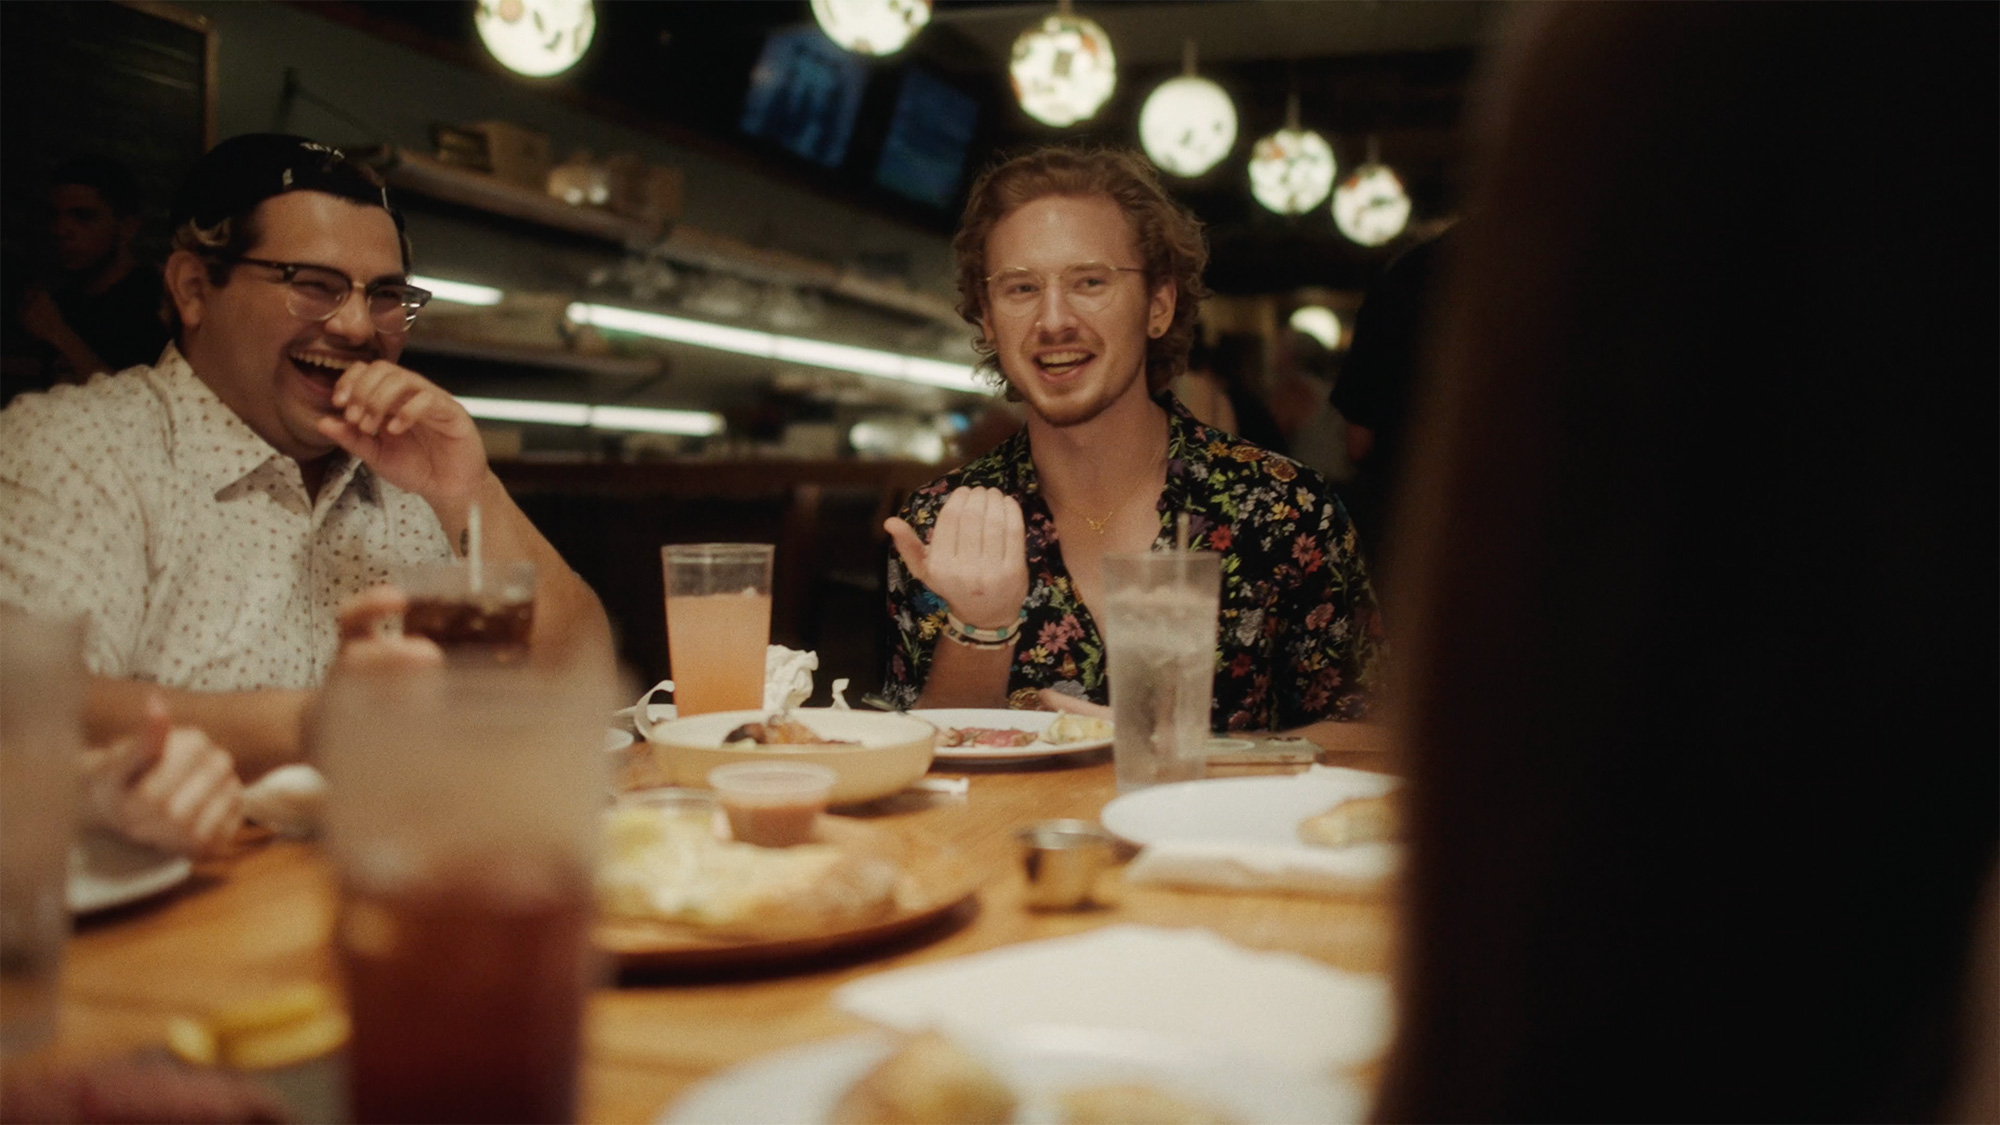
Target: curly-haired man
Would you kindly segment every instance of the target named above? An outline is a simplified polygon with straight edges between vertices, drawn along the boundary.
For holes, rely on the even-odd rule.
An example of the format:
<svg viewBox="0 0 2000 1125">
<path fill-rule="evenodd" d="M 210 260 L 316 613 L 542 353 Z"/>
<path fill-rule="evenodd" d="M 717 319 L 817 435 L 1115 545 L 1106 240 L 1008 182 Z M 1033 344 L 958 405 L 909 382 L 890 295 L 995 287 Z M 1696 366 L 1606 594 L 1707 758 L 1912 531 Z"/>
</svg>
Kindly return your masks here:
<svg viewBox="0 0 2000 1125">
<path fill-rule="evenodd" d="M 889 610 L 897 635 L 886 676 L 889 697 L 904 706 L 1063 706 L 1108 700 L 1104 643 L 1091 611 L 1101 594 L 1101 562 L 1108 552 L 1145 550 L 1172 543 L 1180 515 L 1188 516 L 1192 546 L 1225 554 L 1212 721 L 1217 730 L 1277 730 L 1366 717 L 1377 651 L 1375 602 L 1347 516 L 1324 481 L 1306 467 L 1198 423 L 1165 389 L 1183 368 L 1195 332 L 1206 254 L 1198 222 L 1163 191 L 1151 167 L 1130 152 L 1058 148 L 1036 150 L 992 168 L 974 185 L 955 244 L 961 315 L 977 328 L 986 365 L 1027 408 L 1026 426 L 998 449 L 920 490 L 887 528 L 898 551 L 889 564 Z"/>
</svg>

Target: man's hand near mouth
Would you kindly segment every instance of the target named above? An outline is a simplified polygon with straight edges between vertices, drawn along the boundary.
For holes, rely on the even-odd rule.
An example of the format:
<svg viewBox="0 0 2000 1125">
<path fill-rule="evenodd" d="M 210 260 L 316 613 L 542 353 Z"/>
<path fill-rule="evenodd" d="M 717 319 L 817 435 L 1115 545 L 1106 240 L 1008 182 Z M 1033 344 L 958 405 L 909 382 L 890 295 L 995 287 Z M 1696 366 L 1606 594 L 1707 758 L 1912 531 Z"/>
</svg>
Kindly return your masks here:
<svg viewBox="0 0 2000 1125">
<path fill-rule="evenodd" d="M 387 360 L 352 363 L 334 385 L 332 402 L 336 412 L 319 418 L 317 429 L 390 483 L 427 500 L 459 554 L 465 553 L 471 506 L 476 502 L 482 510 L 483 554 L 494 560 L 522 559 L 536 563 L 538 575 L 532 642 L 537 648 L 585 643 L 609 652 L 609 625 L 599 602 L 515 503 L 490 468 L 474 421 L 458 400 L 422 376 Z"/>
<path fill-rule="evenodd" d="M 369 466 L 384 479 L 429 501 L 449 531 L 462 524 L 464 513 L 489 474 L 484 450 L 472 418 L 455 399 L 419 374 L 385 360 L 352 363 L 333 385 L 332 404 L 337 412 L 319 419 L 319 431 Z"/>
</svg>

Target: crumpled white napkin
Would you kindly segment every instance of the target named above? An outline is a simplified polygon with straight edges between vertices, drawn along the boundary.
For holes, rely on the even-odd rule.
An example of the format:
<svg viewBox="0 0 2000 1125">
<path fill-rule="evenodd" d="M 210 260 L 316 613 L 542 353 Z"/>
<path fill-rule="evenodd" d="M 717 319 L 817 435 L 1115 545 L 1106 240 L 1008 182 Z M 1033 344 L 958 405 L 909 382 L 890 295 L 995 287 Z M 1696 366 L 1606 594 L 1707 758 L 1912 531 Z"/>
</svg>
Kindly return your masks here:
<svg viewBox="0 0 2000 1125">
<path fill-rule="evenodd" d="M 1340 895 L 1372 891 L 1401 866 L 1401 846 L 1389 843 L 1370 843 L 1334 848 L 1295 844 L 1201 840 L 1162 841 L 1145 847 L 1125 870 L 1126 883 L 1206 889 Z"/>
<path fill-rule="evenodd" d="M 328 782 L 321 772 L 309 765 L 294 764 L 273 769 L 243 791 L 243 811 L 246 819 L 265 826 L 284 836 L 298 838 L 311 837 L 317 833 L 323 816 Z"/>
<path fill-rule="evenodd" d="M 811 650 L 796 650 L 774 644 L 767 647 L 762 709 L 767 712 L 784 712 L 802 706 L 813 692 L 813 673 L 818 667 L 818 654 Z M 661 681 L 644 691 L 634 705 L 614 714 L 629 717 L 642 736 L 650 736 L 651 726 L 678 717 L 673 703 L 651 703 L 652 696 L 658 691 L 675 692 L 675 683 L 670 679 Z M 838 710 L 849 709 L 843 694 L 849 681 L 843 678 L 832 682 L 832 707 Z"/>
<path fill-rule="evenodd" d="M 767 647 L 763 702 L 763 709 L 768 712 L 788 711 L 803 704 L 811 695 L 813 688 L 813 672 L 819 667 L 817 652 L 793 650 L 785 646 L 773 644 Z"/>
<path fill-rule="evenodd" d="M 1070 936 L 1023 943 L 949 960 L 879 973 L 842 985 L 832 996 L 842 1010 L 906 1032 L 931 1028 L 971 1035 L 992 1027 L 1062 1026 L 1127 1030 L 1220 1043 L 1283 1067 L 1318 1072 L 1368 1061 L 1387 1048 L 1392 1024 L 1391 991 L 1386 977 L 1345 972 L 1297 954 L 1250 951 L 1208 930 L 1118 924 Z"/>
</svg>

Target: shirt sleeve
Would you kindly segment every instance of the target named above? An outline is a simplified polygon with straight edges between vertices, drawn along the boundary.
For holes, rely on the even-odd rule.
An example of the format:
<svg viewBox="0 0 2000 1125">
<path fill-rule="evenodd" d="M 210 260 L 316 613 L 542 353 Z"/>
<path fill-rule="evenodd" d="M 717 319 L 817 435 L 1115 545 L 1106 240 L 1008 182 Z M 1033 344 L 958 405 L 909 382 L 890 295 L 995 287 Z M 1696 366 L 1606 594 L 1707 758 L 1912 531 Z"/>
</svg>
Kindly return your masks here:
<svg viewBox="0 0 2000 1125">
<path fill-rule="evenodd" d="M 36 403 L 19 403 L 0 415 L 0 602 L 38 615 L 87 617 L 86 663 L 95 675 L 129 676 L 145 619 L 148 582 L 147 516 L 138 492 L 118 458 L 101 449 L 82 450 L 63 440 L 64 429 Z"/>
<path fill-rule="evenodd" d="M 887 607 L 891 634 L 883 694 L 896 708 L 913 707 L 926 684 L 934 651 L 945 620 L 946 603 L 912 575 L 891 543 L 887 561 Z M 927 542 L 946 489 L 934 484 L 914 494 L 899 515 Z"/>
<path fill-rule="evenodd" d="M 1380 644 L 1378 608 L 1352 524 L 1343 506 L 1329 489 L 1319 493 L 1311 510 L 1316 518 L 1300 524 L 1317 528 L 1317 535 L 1294 544 L 1293 557 L 1300 562 L 1297 580 L 1286 592 L 1280 619 L 1289 623 L 1280 647 L 1273 729 L 1289 729 L 1324 720 L 1357 720 L 1367 718 L 1375 688 Z"/>
</svg>

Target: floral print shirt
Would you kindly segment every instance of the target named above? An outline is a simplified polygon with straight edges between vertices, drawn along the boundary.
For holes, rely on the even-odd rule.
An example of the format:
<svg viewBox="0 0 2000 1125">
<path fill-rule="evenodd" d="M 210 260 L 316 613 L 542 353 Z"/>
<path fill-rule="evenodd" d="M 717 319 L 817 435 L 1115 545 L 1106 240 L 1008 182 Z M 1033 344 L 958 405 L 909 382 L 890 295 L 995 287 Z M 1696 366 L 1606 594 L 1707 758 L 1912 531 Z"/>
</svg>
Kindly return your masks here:
<svg viewBox="0 0 2000 1125">
<path fill-rule="evenodd" d="M 1158 400 L 1169 412 L 1168 465 L 1154 549 L 1171 548 L 1179 513 L 1189 514 L 1190 546 L 1222 553 L 1222 581 L 1211 720 L 1214 730 L 1280 730 L 1328 719 L 1364 719 L 1375 683 L 1380 630 L 1377 606 L 1348 515 L 1323 478 L 1310 468 L 1201 424 L 1168 394 Z M 1008 683 L 1010 706 L 1034 709 L 1036 689 L 1051 688 L 1100 703 L 1109 701 L 1105 648 L 1098 626 L 1070 583 L 1052 515 L 1042 498 L 1025 428 L 997 449 L 915 492 L 900 514 L 926 540 L 949 491 L 966 486 L 997 487 L 1023 505 L 1030 589 Z M 899 706 L 915 705 L 945 622 L 946 603 L 909 573 L 892 549 L 888 565 L 888 607 L 894 634 L 885 683 L 885 695 Z"/>
</svg>

